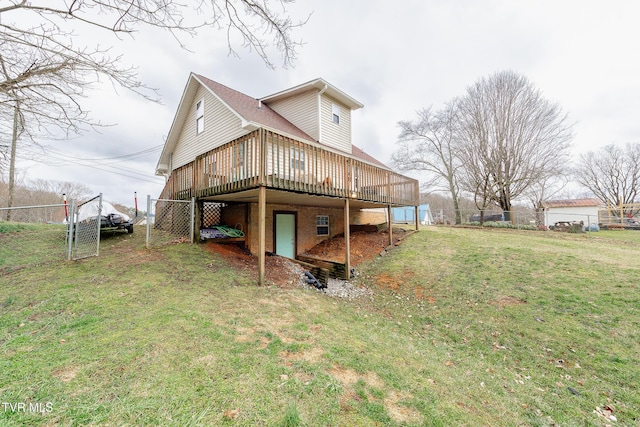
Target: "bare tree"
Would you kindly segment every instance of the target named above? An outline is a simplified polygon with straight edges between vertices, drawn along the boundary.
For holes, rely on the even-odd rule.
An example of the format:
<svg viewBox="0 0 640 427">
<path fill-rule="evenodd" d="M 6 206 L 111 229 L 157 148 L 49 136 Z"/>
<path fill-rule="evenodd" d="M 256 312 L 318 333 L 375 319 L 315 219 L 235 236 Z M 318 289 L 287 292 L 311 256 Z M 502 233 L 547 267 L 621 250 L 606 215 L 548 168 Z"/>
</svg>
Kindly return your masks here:
<svg viewBox="0 0 640 427">
<path fill-rule="evenodd" d="M 532 184 L 532 186 L 527 189 L 524 194 L 530 203 L 535 213 L 536 225 L 540 226 L 544 225 L 544 202 L 554 198 L 565 188 L 569 181 L 568 175 L 547 176 L 547 178 Z"/>
<path fill-rule="evenodd" d="M 522 195 L 534 184 L 561 173 L 568 160 L 572 129 L 560 107 L 543 98 L 540 92 L 523 76 L 511 71 L 503 71 L 482 79 L 467 89 L 467 94 L 459 100 L 458 136 L 464 146 L 460 151 L 465 166 L 479 169 L 467 175 L 466 188 L 470 192 L 485 191 L 504 212 L 506 219 L 510 219 L 511 203 Z"/>
<path fill-rule="evenodd" d="M 28 181 L 27 187 L 34 192 L 46 194 L 50 195 L 48 203 L 60 203 L 63 194 L 66 195 L 68 199 L 76 199 L 82 201 L 94 196 L 90 188 L 83 184 L 76 182 L 39 179 L 38 179 Z"/>
<path fill-rule="evenodd" d="M 430 108 L 417 111 L 418 118 L 414 121 L 402 121 L 397 124 L 401 130 L 398 147 L 391 157 L 393 162 L 400 170 L 426 172 L 430 179 L 427 183 L 428 187 L 439 186 L 447 191 L 451 196 L 454 208 L 456 224 L 462 224 L 461 213 L 459 204 L 460 194 L 460 186 L 458 180 L 458 171 L 460 164 L 455 152 L 456 148 L 454 135 L 455 107 L 455 102 L 451 102 L 443 110 L 434 112 Z"/>
<path fill-rule="evenodd" d="M 68 58 L 82 57 L 86 61 L 107 69 L 120 85 L 134 89 L 140 86 L 133 69 L 118 67 L 120 57 L 110 58 L 107 49 L 89 49 L 77 46 L 74 32 L 69 23 L 76 23 L 92 31 L 100 30 L 120 35 L 132 35 L 142 27 L 154 27 L 169 31 L 184 48 L 181 35 L 195 35 L 199 29 L 209 27 L 225 31 L 230 54 L 237 55 L 232 39 L 239 34 L 242 46 L 257 53 L 269 68 L 275 68 L 268 51 L 272 45 L 281 53 L 282 63 L 285 67 L 292 65 L 301 42 L 292 39 L 293 30 L 305 24 L 307 20 L 295 22 L 288 16 L 286 6 L 296 0 L 202 0 L 191 6 L 172 0 L 91 0 L 70 2 L 58 0 L 7 0 L 8 5 L 0 5 L 0 38 L 4 52 L 12 52 L 7 43 L 28 50 L 34 49 L 46 51 Z M 0 81 L 0 89 L 7 92 L 41 70 L 34 68 Z M 33 15 L 40 19 L 38 24 L 20 24 L 20 22 L 34 22 Z M 24 21 L 25 13 L 30 19 Z"/>
<path fill-rule="evenodd" d="M 610 144 L 600 149 L 596 152 L 592 151 L 580 155 L 578 165 L 574 170 L 574 174 L 578 182 L 590 191 L 605 204 L 616 206 L 620 204 L 630 204 L 637 201 L 640 190 L 640 143 L 629 143 L 623 148 Z M 636 211 L 629 211 L 633 215 Z"/>
<path fill-rule="evenodd" d="M 462 188 L 472 195 L 473 202 L 475 206 L 480 212 L 480 217 L 479 221 L 481 225 L 484 224 L 485 210 L 495 202 L 495 196 L 491 182 L 491 174 L 485 158 L 478 154 L 486 151 L 481 147 L 474 151 L 461 152 L 460 157 L 462 160 L 462 167 L 461 172 L 458 178 Z"/>
<path fill-rule="evenodd" d="M 138 80 L 136 68 L 123 65 L 120 55 L 112 55 L 111 49 L 99 46 L 92 48 L 77 44 L 83 31 L 111 33 L 119 37 L 126 35 L 133 36 L 140 29 L 154 27 L 170 32 L 181 46 L 186 48 L 180 38 L 185 35 L 193 36 L 202 28 L 211 27 L 225 31 L 230 54 L 237 55 L 232 40 L 239 35 L 243 46 L 257 53 L 269 68 L 275 68 L 268 51 L 273 46 L 281 53 L 283 67 L 291 66 L 296 57 L 296 51 L 300 44 L 292 39 L 292 32 L 307 21 L 293 22 L 287 13 L 286 6 L 296 0 L 203 0 L 191 7 L 174 0 L 101 0 L 70 1 L 58 0 L 6 0 L 0 4 L 0 126 L 0 154 L 2 159 L 9 157 L 9 180 L 13 179 L 17 144 L 34 143 L 43 138 L 62 138 L 102 124 L 93 120 L 81 104 L 91 88 L 105 80 L 117 87 L 132 91 L 152 101 L 158 101 L 156 91 Z M 10 185 L 11 195 L 15 185 Z M 10 195 L 9 207 L 13 199 Z"/>
</svg>

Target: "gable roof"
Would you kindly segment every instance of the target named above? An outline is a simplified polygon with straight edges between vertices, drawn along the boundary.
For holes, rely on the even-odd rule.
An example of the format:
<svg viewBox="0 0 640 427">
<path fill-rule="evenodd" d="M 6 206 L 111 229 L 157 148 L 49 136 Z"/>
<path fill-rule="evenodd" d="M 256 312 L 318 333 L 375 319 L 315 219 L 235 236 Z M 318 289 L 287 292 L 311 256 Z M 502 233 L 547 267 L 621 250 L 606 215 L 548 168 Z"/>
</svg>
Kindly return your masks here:
<svg viewBox="0 0 640 427">
<path fill-rule="evenodd" d="M 352 156 L 359 158 L 359 159 L 364 161 L 386 169 L 390 168 L 383 163 L 368 154 L 361 149 L 357 147 L 354 145 L 352 145 Z"/>
<path fill-rule="evenodd" d="M 363 108 L 364 105 L 321 78 L 318 78 L 313 80 L 262 98 L 261 101 L 266 102 L 272 102 L 302 93 L 314 88 L 324 92 L 329 96 L 344 104 L 352 110 Z"/>
<path fill-rule="evenodd" d="M 313 141 L 313 138 L 308 135 L 272 109 L 267 105 L 259 100 L 248 96 L 240 92 L 197 74 L 192 75 L 205 86 L 225 104 L 237 115 L 242 119 L 245 126 L 251 123 L 257 124 L 263 127 L 270 128 L 289 135 L 309 141 Z"/>
<path fill-rule="evenodd" d="M 551 200 L 543 202 L 543 206 L 546 208 L 551 208 L 574 207 L 598 207 L 602 205 L 602 203 L 599 199 L 593 198 L 583 198 L 581 199 L 555 200 Z"/>
<path fill-rule="evenodd" d="M 256 99 L 198 74 L 191 73 L 188 80 L 156 168 L 156 174 L 162 174 L 168 168 L 169 156 L 177 143 L 181 129 L 186 119 L 188 108 L 183 106 L 189 104 L 194 100 L 198 84 L 203 86 L 241 120 L 242 126 L 248 130 L 252 130 L 262 127 L 294 138 L 305 142 L 318 144 L 331 150 L 340 151 L 333 148 L 326 147 L 321 142 L 317 141 L 269 107 L 267 103 L 304 92 L 313 88 L 324 90 L 329 95 L 353 109 L 362 108 L 362 104 L 331 85 L 322 79 L 316 79 L 261 99 Z M 352 153 L 343 153 L 383 168 L 390 169 L 385 165 L 352 144 Z"/>
</svg>

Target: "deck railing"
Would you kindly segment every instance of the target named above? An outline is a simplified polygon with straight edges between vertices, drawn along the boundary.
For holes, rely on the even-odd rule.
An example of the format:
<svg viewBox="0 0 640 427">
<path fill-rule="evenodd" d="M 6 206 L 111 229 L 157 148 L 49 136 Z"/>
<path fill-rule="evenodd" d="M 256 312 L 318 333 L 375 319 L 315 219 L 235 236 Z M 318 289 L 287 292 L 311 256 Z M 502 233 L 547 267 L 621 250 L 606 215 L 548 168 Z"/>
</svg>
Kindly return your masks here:
<svg viewBox="0 0 640 427">
<path fill-rule="evenodd" d="M 265 186 L 271 188 L 310 194 L 353 199 L 400 206 L 417 205 L 419 197 L 418 181 L 349 156 L 298 141 L 270 131 L 259 129 L 247 135 L 225 144 L 199 156 L 192 162 L 173 170 L 162 193 L 162 198 L 183 199 L 194 197 L 204 197 L 229 193 Z"/>
</svg>

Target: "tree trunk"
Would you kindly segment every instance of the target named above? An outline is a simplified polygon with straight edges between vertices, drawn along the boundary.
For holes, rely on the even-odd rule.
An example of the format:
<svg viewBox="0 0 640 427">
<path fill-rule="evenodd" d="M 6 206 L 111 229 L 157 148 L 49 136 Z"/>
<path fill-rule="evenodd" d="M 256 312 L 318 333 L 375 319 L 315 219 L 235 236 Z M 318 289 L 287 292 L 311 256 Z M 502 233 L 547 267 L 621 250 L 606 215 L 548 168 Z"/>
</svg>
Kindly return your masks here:
<svg viewBox="0 0 640 427">
<path fill-rule="evenodd" d="M 453 200 L 453 204 L 455 216 L 455 224 L 458 225 L 462 224 L 462 218 L 460 208 L 459 198 L 457 190 L 453 182 L 453 179 L 449 179 L 449 189 Z"/>
<path fill-rule="evenodd" d="M 462 224 L 462 217 L 457 196 L 453 198 L 453 200 L 455 215 L 455 221 L 456 225 L 458 225 Z"/>
<path fill-rule="evenodd" d="M 8 202 L 7 207 L 9 208 L 13 207 L 13 203 L 15 186 L 15 171 L 16 153 L 18 134 L 19 112 L 19 108 L 16 102 L 14 109 L 12 140 L 10 156 L 9 181 L 8 186 Z M 6 214 L 6 221 L 11 221 L 12 211 L 9 209 Z"/>
</svg>

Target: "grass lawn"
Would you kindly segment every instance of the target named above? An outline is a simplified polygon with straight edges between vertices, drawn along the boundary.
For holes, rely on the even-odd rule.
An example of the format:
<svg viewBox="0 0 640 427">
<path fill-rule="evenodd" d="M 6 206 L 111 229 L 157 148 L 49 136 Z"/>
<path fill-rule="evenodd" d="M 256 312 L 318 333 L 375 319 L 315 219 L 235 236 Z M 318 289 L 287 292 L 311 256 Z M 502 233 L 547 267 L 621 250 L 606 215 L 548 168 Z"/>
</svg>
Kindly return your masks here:
<svg viewBox="0 0 640 427">
<path fill-rule="evenodd" d="M 155 250 L 144 250 L 144 232 L 107 236 L 101 243 L 101 256 L 73 262 L 49 255 L 63 238 L 54 227 L 0 230 L 0 426 L 42 425 L 305 426 L 460 426 L 640 425 L 640 291 L 640 231 L 611 231 L 579 235 L 563 233 L 428 227 L 411 236 L 389 254 L 359 266 L 357 282 L 374 290 L 372 295 L 353 301 L 331 298 L 314 290 L 255 286 L 256 279 L 245 272 L 232 270 L 221 258 L 198 245 L 171 245 Z"/>
</svg>

